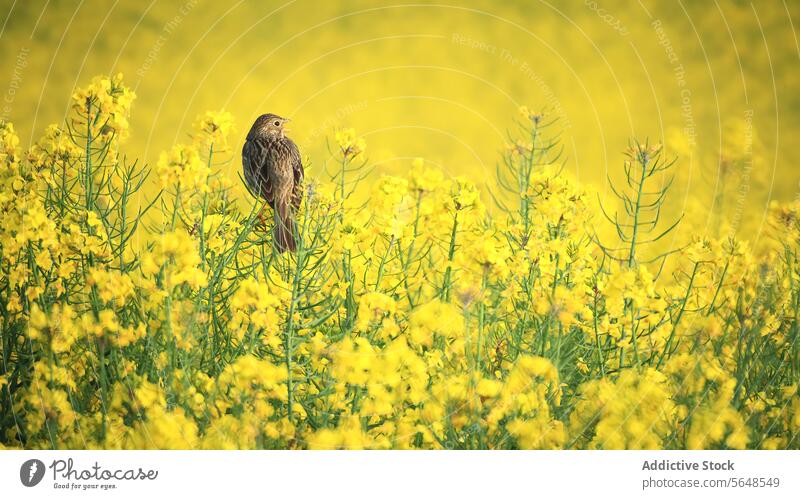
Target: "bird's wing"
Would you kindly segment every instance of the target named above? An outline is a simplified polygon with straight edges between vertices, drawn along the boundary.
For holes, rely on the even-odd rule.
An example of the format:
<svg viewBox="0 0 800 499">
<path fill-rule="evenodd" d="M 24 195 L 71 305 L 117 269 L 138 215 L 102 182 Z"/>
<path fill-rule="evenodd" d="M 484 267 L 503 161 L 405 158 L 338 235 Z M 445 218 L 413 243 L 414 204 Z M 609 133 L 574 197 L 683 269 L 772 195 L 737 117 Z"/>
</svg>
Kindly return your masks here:
<svg viewBox="0 0 800 499">
<path fill-rule="evenodd" d="M 273 191 L 267 170 L 267 150 L 265 145 L 262 141 L 256 140 L 246 140 L 242 152 L 242 160 L 245 179 L 249 187 L 256 194 L 263 198 L 272 206 L 273 204 Z"/>
<path fill-rule="evenodd" d="M 292 204 L 295 210 L 297 210 L 301 203 L 303 195 L 303 191 L 304 169 L 302 163 L 302 159 L 299 150 L 293 141 L 289 141 L 290 159 L 293 172 L 294 181 L 292 193 Z"/>
</svg>

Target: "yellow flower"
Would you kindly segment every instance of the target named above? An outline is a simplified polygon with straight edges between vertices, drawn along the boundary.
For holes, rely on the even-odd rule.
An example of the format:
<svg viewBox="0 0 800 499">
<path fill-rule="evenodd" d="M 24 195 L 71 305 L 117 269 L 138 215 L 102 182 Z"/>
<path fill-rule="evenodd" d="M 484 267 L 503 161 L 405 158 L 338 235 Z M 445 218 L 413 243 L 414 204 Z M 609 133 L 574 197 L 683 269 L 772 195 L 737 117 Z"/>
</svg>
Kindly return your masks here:
<svg viewBox="0 0 800 499">
<path fill-rule="evenodd" d="M 219 111 L 208 111 L 198 117 L 194 125 L 196 132 L 195 139 L 201 144 L 205 146 L 213 146 L 215 151 L 226 151 L 228 146 L 227 142 L 229 134 L 233 131 L 233 118 L 231 114 L 223 109 Z"/>
<path fill-rule="evenodd" d="M 57 125 L 53 124 L 47 127 L 43 136 L 28 152 L 27 158 L 30 165 L 37 171 L 53 169 L 61 170 L 60 175 L 66 174 L 70 177 L 74 177 L 77 173 L 72 163 L 82 157 L 84 150 L 77 146 L 67 132 Z M 55 172 L 50 172 L 51 176 Z"/>
<path fill-rule="evenodd" d="M 164 289 L 171 290 L 177 286 L 186 284 L 195 289 L 203 286 L 207 283 L 208 275 L 199 268 L 201 260 L 196 242 L 184 231 L 177 230 L 158 235 L 152 245 L 152 249 L 143 255 L 141 266 L 142 274 L 148 278 L 161 276 Z"/>
<path fill-rule="evenodd" d="M 581 396 L 570 417 L 570 430 L 574 437 L 586 442 L 589 448 L 602 449 L 653 449 L 662 448 L 664 441 L 674 429 L 676 408 L 672 398 L 672 389 L 665 375 L 651 368 L 646 368 L 642 372 L 632 369 L 623 370 L 615 380 L 603 378 L 586 382 L 579 389 Z"/>
<path fill-rule="evenodd" d="M 125 139 L 129 133 L 128 117 L 132 103 L 137 95 L 122 83 L 123 75 L 119 73 L 113 77 L 94 77 L 89 86 L 77 89 L 73 95 L 73 108 L 82 118 L 81 126 L 88 127 L 92 134 L 104 140 L 119 139 Z"/>
<path fill-rule="evenodd" d="M 359 299 L 358 315 L 358 319 L 356 323 L 356 329 L 364 331 L 377 322 L 381 322 L 386 317 L 392 318 L 396 310 L 396 304 L 392 298 L 384 294 L 376 292 L 366 294 Z"/>
<path fill-rule="evenodd" d="M 281 291 L 277 293 L 271 289 L 263 282 L 259 282 L 251 277 L 241 282 L 238 288 L 231 298 L 230 305 L 232 316 L 230 324 L 231 329 L 240 341 L 249 330 L 257 333 L 261 336 L 264 343 L 277 347 L 281 340 L 278 334 L 282 326 L 285 307 L 285 292 Z"/>
<path fill-rule="evenodd" d="M 409 186 L 411 190 L 421 192 L 428 192 L 433 191 L 442 186 L 444 179 L 444 175 L 440 170 L 431 168 L 425 168 L 423 160 L 418 158 L 413 162 L 410 174 Z"/>
<path fill-rule="evenodd" d="M 335 138 L 340 150 L 340 153 L 345 160 L 353 160 L 359 158 L 364 152 L 366 148 L 366 141 L 361 137 L 357 137 L 355 130 L 352 128 L 346 128 L 348 129 L 337 130 L 335 134 Z"/>
<path fill-rule="evenodd" d="M 309 437 L 308 442 L 309 449 L 324 450 L 344 449 L 349 450 L 357 450 L 371 447 L 369 438 L 363 432 L 359 418 L 352 416 L 347 418 L 335 429 L 323 429 L 316 432 Z"/>
<path fill-rule="evenodd" d="M 176 186 L 182 189 L 205 189 L 210 171 L 207 165 L 202 161 L 196 147 L 176 144 L 169 153 L 162 152 L 158 161 L 156 171 L 164 187 Z"/>
<path fill-rule="evenodd" d="M 415 308 L 409 316 L 408 327 L 408 335 L 412 343 L 424 346 L 431 346 L 435 335 L 439 335 L 448 340 L 455 340 L 464 335 L 464 320 L 460 312 L 454 305 L 443 303 L 439 301 L 432 301 Z"/>
<path fill-rule="evenodd" d="M 519 116 L 526 120 L 533 121 L 531 122 L 538 123 L 544 115 L 541 113 L 531 112 L 528 107 L 523 105 L 518 108 L 518 112 Z"/>
</svg>

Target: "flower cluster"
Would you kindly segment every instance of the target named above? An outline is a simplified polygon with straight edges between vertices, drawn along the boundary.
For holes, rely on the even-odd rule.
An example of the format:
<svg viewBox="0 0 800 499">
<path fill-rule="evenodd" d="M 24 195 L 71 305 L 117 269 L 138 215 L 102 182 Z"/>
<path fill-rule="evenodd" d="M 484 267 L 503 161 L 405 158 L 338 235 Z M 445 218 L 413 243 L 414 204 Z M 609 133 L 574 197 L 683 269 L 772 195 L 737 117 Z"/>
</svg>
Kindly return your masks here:
<svg viewBox="0 0 800 499">
<path fill-rule="evenodd" d="M 227 151 L 228 145 L 228 138 L 234 129 L 233 122 L 233 116 L 227 111 L 222 110 L 217 112 L 209 111 L 198 117 L 193 127 L 198 131 L 193 137 L 203 146 L 212 145 L 219 152 Z"/>
<path fill-rule="evenodd" d="M 366 142 L 364 138 L 357 136 L 355 130 L 351 128 L 336 131 L 335 136 L 336 141 L 339 148 L 339 152 L 343 158 L 350 160 L 358 158 L 365 152 L 366 146 Z"/>
<path fill-rule="evenodd" d="M 118 74 L 112 77 L 95 77 L 87 87 L 77 89 L 72 96 L 72 106 L 76 116 L 74 124 L 81 127 L 81 132 L 85 132 L 88 137 L 97 138 L 106 141 L 114 139 L 125 139 L 129 133 L 129 125 L 128 118 L 132 104 L 136 97 L 135 93 L 123 84 L 123 74 Z"/>
<path fill-rule="evenodd" d="M 614 260 L 597 241 L 592 197 L 552 161 L 541 115 L 522 110 L 527 135 L 506 156 L 497 211 L 486 208 L 487 196 L 466 177 L 452 178 L 420 159 L 411 162 L 407 175 L 377 177 L 368 192 L 350 192 L 365 162 L 365 140 L 349 129 L 336 134 L 341 171 L 329 183 L 317 177 L 295 214 L 299 240 L 296 253 L 278 253 L 271 247 L 271 223 L 258 215 L 261 204 L 231 181 L 229 144 L 232 119 L 225 111 L 200 116 L 189 144 L 178 144 L 162 155 L 154 172 L 162 194 L 140 210 L 133 200 L 150 171 L 124 159 L 116 139 L 125 135 L 132 93 L 116 78 L 99 78 L 77 92 L 70 127 L 50 127 L 30 151 L 22 151 L 12 124 L 0 121 L 0 353 L 0 446 L 21 448 L 198 449 L 304 448 L 321 449 L 487 449 L 798 448 L 800 444 L 800 394 L 797 379 L 798 304 L 800 300 L 800 206 L 771 206 L 768 246 L 755 249 L 737 239 L 694 239 L 663 264 L 644 261 L 636 238 L 626 238 L 626 257 Z M 628 160 L 648 164 L 661 150 L 635 145 Z"/>
</svg>

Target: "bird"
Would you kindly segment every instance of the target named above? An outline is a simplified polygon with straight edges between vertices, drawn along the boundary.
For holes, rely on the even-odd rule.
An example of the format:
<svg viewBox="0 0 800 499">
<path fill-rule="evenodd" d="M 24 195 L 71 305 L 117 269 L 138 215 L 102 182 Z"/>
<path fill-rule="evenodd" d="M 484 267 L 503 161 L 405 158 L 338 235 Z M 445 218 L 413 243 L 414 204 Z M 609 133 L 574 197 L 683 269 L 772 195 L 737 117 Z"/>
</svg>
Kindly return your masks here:
<svg viewBox="0 0 800 499">
<path fill-rule="evenodd" d="M 271 113 L 260 115 L 254 122 L 247 135 L 242 151 L 243 176 L 248 187 L 253 193 L 267 202 L 273 210 L 275 219 L 273 240 L 275 248 L 281 253 L 286 251 L 295 252 L 297 245 L 297 236 L 295 227 L 294 214 L 298 209 L 302 200 L 304 172 L 301 155 L 297 146 L 286 134 L 287 130 L 286 125 L 290 120 Z"/>
</svg>

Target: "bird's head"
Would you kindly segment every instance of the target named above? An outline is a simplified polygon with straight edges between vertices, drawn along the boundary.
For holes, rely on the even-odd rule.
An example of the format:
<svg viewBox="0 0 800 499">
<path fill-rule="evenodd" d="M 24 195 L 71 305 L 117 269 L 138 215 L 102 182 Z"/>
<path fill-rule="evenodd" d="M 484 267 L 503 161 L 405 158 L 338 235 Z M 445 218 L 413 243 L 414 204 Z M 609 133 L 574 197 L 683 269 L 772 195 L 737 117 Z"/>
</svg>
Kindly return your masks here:
<svg viewBox="0 0 800 499">
<path fill-rule="evenodd" d="M 288 130 L 284 125 L 291 120 L 273 114 L 265 114 L 258 117 L 251 129 L 251 134 L 264 136 L 265 135 L 284 137 L 286 132 Z"/>
</svg>

